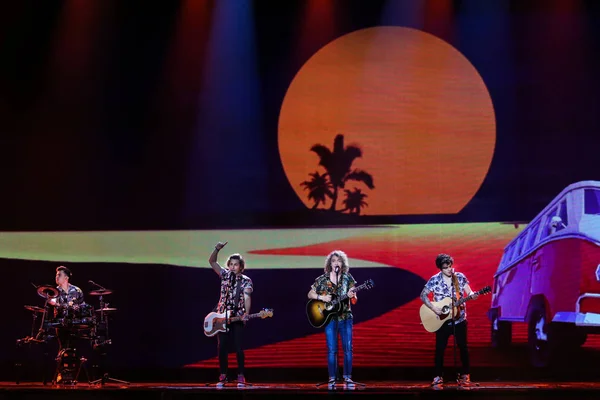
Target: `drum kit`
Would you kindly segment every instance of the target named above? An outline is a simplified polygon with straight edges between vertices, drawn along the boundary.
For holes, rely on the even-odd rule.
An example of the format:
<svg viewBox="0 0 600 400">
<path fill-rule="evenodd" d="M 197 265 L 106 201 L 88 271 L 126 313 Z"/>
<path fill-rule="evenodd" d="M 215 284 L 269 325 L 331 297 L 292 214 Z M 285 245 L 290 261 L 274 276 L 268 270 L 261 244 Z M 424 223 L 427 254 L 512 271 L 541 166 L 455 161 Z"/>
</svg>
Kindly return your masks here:
<svg viewBox="0 0 600 400">
<path fill-rule="evenodd" d="M 88 293 L 91 296 L 97 297 L 99 301 L 99 308 L 95 310 L 92 305 L 87 303 L 75 304 L 71 302 L 67 304 L 56 303 L 51 300 L 59 298 L 59 291 L 54 287 L 46 285 L 36 287 L 37 294 L 45 300 L 44 307 L 25 305 L 24 308 L 32 313 L 32 320 L 31 335 L 17 340 L 17 345 L 33 343 L 47 343 L 54 338 L 59 338 L 60 350 L 56 358 L 57 366 L 53 381 L 54 384 L 71 385 L 76 384 L 81 368 L 84 367 L 86 374 L 90 378 L 84 366 L 86 359 L 78 356 L 74 339 L 89 340 L 94 350 L 101 350 L 112 343 L 108 333 L 109 316 L 117 310 L 104 301 L 104 297 L 113 294 L 111 290 L 101 287 Z M 128 384 L 128 382 L 110 378 L 107 373 L 101 378 L 88 383 L 93 384 L 103 384 L 109 381 Z M 38 316 L 41 316 L 41 322 L 37 322 Z M 38 325 L 37 335 L 35 329 Z"/>
</svg>

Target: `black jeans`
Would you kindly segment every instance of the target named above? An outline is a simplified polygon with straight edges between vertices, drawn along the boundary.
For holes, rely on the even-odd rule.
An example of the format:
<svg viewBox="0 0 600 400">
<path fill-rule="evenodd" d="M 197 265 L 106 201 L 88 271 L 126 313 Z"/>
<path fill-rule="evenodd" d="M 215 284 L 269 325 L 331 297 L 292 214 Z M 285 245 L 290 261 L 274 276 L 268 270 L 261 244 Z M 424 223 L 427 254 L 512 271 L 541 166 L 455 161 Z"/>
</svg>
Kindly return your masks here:
<svg viewBox="0 0 600 400">
<path fill-rule="evenodd" d="M 445 351 L 447 347 L 449 337 L 453 335 L 453 326 L 450 324 L 444 324 L 436 333 L 435 364 L 434 377 L 441 376 L 443 375 L 443 364 Z M 459 373 L 464 374 L 469 374 L 470 369 L 468 348 L 467 339 L 467 320 L 457 324 L 456 325 L 456 342 L 459 349 L 462 366 Z"/>
<path fill-rule="evenodd" d="M 220 374 L 227 374 L 228 366 L 228 355 L 231 351 L 231 345 L 233 344 L 237 356 L 238 368 L 238 374 L 244 375 L 244 364 L 245 358 L 243 348 L 243 335 L 244 323 L 240 321 L 232 323 L 229 327 L 229 332 L 225 333 L 222 332 L 218 334 L 218 344 L 219 364 Z"/>
</svg>

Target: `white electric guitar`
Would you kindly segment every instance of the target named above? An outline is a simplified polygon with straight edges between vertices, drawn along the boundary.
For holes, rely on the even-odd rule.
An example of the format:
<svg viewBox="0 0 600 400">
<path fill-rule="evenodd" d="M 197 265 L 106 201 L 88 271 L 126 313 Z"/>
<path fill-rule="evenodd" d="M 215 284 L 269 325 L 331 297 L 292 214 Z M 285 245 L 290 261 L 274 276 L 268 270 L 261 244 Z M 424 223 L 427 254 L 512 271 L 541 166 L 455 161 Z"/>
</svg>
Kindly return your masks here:
<svg viewBox="0 0 600 400">
<path fill-rule="evenodd" d="M 229 317 L 230 310 L 225 313 L 220 313 L 212 312 L 207 315 L 204 320 L 204 332 L 206 336 L 211 337 L 215 335 L 219 332 L 226 332 L 226 325 L 238 321 L 242 321 L 242 317 L 240 316 Z M 258 318 L 260 317 L 262 319 L 273 316 L 273 309 L 264 309 L 257 313 L 248 315 L 248 319 Z"/>
</svg>

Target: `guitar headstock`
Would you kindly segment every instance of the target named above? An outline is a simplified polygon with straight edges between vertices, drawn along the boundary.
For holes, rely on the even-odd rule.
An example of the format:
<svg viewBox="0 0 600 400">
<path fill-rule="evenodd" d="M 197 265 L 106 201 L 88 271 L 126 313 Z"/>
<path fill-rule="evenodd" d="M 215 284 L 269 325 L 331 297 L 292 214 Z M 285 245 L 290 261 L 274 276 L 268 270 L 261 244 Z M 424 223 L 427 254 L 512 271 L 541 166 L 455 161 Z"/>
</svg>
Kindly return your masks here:
<svg viewBox="0 0 600 400">
<path fill-rule="evenodd" d="M 260 318 L 265 319 L 263 318 L 272 317 L 273 315 L 273 309 L 264 309 L 259 312 L 259 314 Z"/>
<path fill-rule="evenodd" d="M 366 289 L 372 289 L 375 285 L 373 280 L 372 279 L 368 279 L 368 280 L 364 282 L 362 286 Z"/>
<path fill-rule="evenodd" d="M 491 292 L 491 288 L 490 286 L 486 286 L 483 288 L 479 291 L 478 290 L 478 294 L 483 295 L 487 294 Z"/>
</svg>

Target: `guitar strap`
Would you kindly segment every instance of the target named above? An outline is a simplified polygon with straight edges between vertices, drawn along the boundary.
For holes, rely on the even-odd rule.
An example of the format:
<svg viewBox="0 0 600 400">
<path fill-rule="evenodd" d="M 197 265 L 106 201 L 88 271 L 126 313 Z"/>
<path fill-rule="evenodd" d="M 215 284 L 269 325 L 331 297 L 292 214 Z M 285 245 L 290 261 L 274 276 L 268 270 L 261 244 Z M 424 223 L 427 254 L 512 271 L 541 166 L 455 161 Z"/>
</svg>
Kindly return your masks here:
<svg viewBox="0 0 600 400">
<path fill-rule="evenodd" d="M 234 293 L 235 293 L 234 308 L 233 314 L 236 315 L 237 315 L 238 309 L 238 305 L 240 301 L 239 301 L 241 297 L 242 292 L 241 287 L 242 283 L 242 279 L 240 278 L 237 283 Z"/>
<path fill-rule="evenodd" d="M 456 274 L 454 274 L 452 279 L 456 295 L 457 295 L 457 300 L 460 300 L 463 296 L 459 288 L 459 283 Z"/>
</svg>

